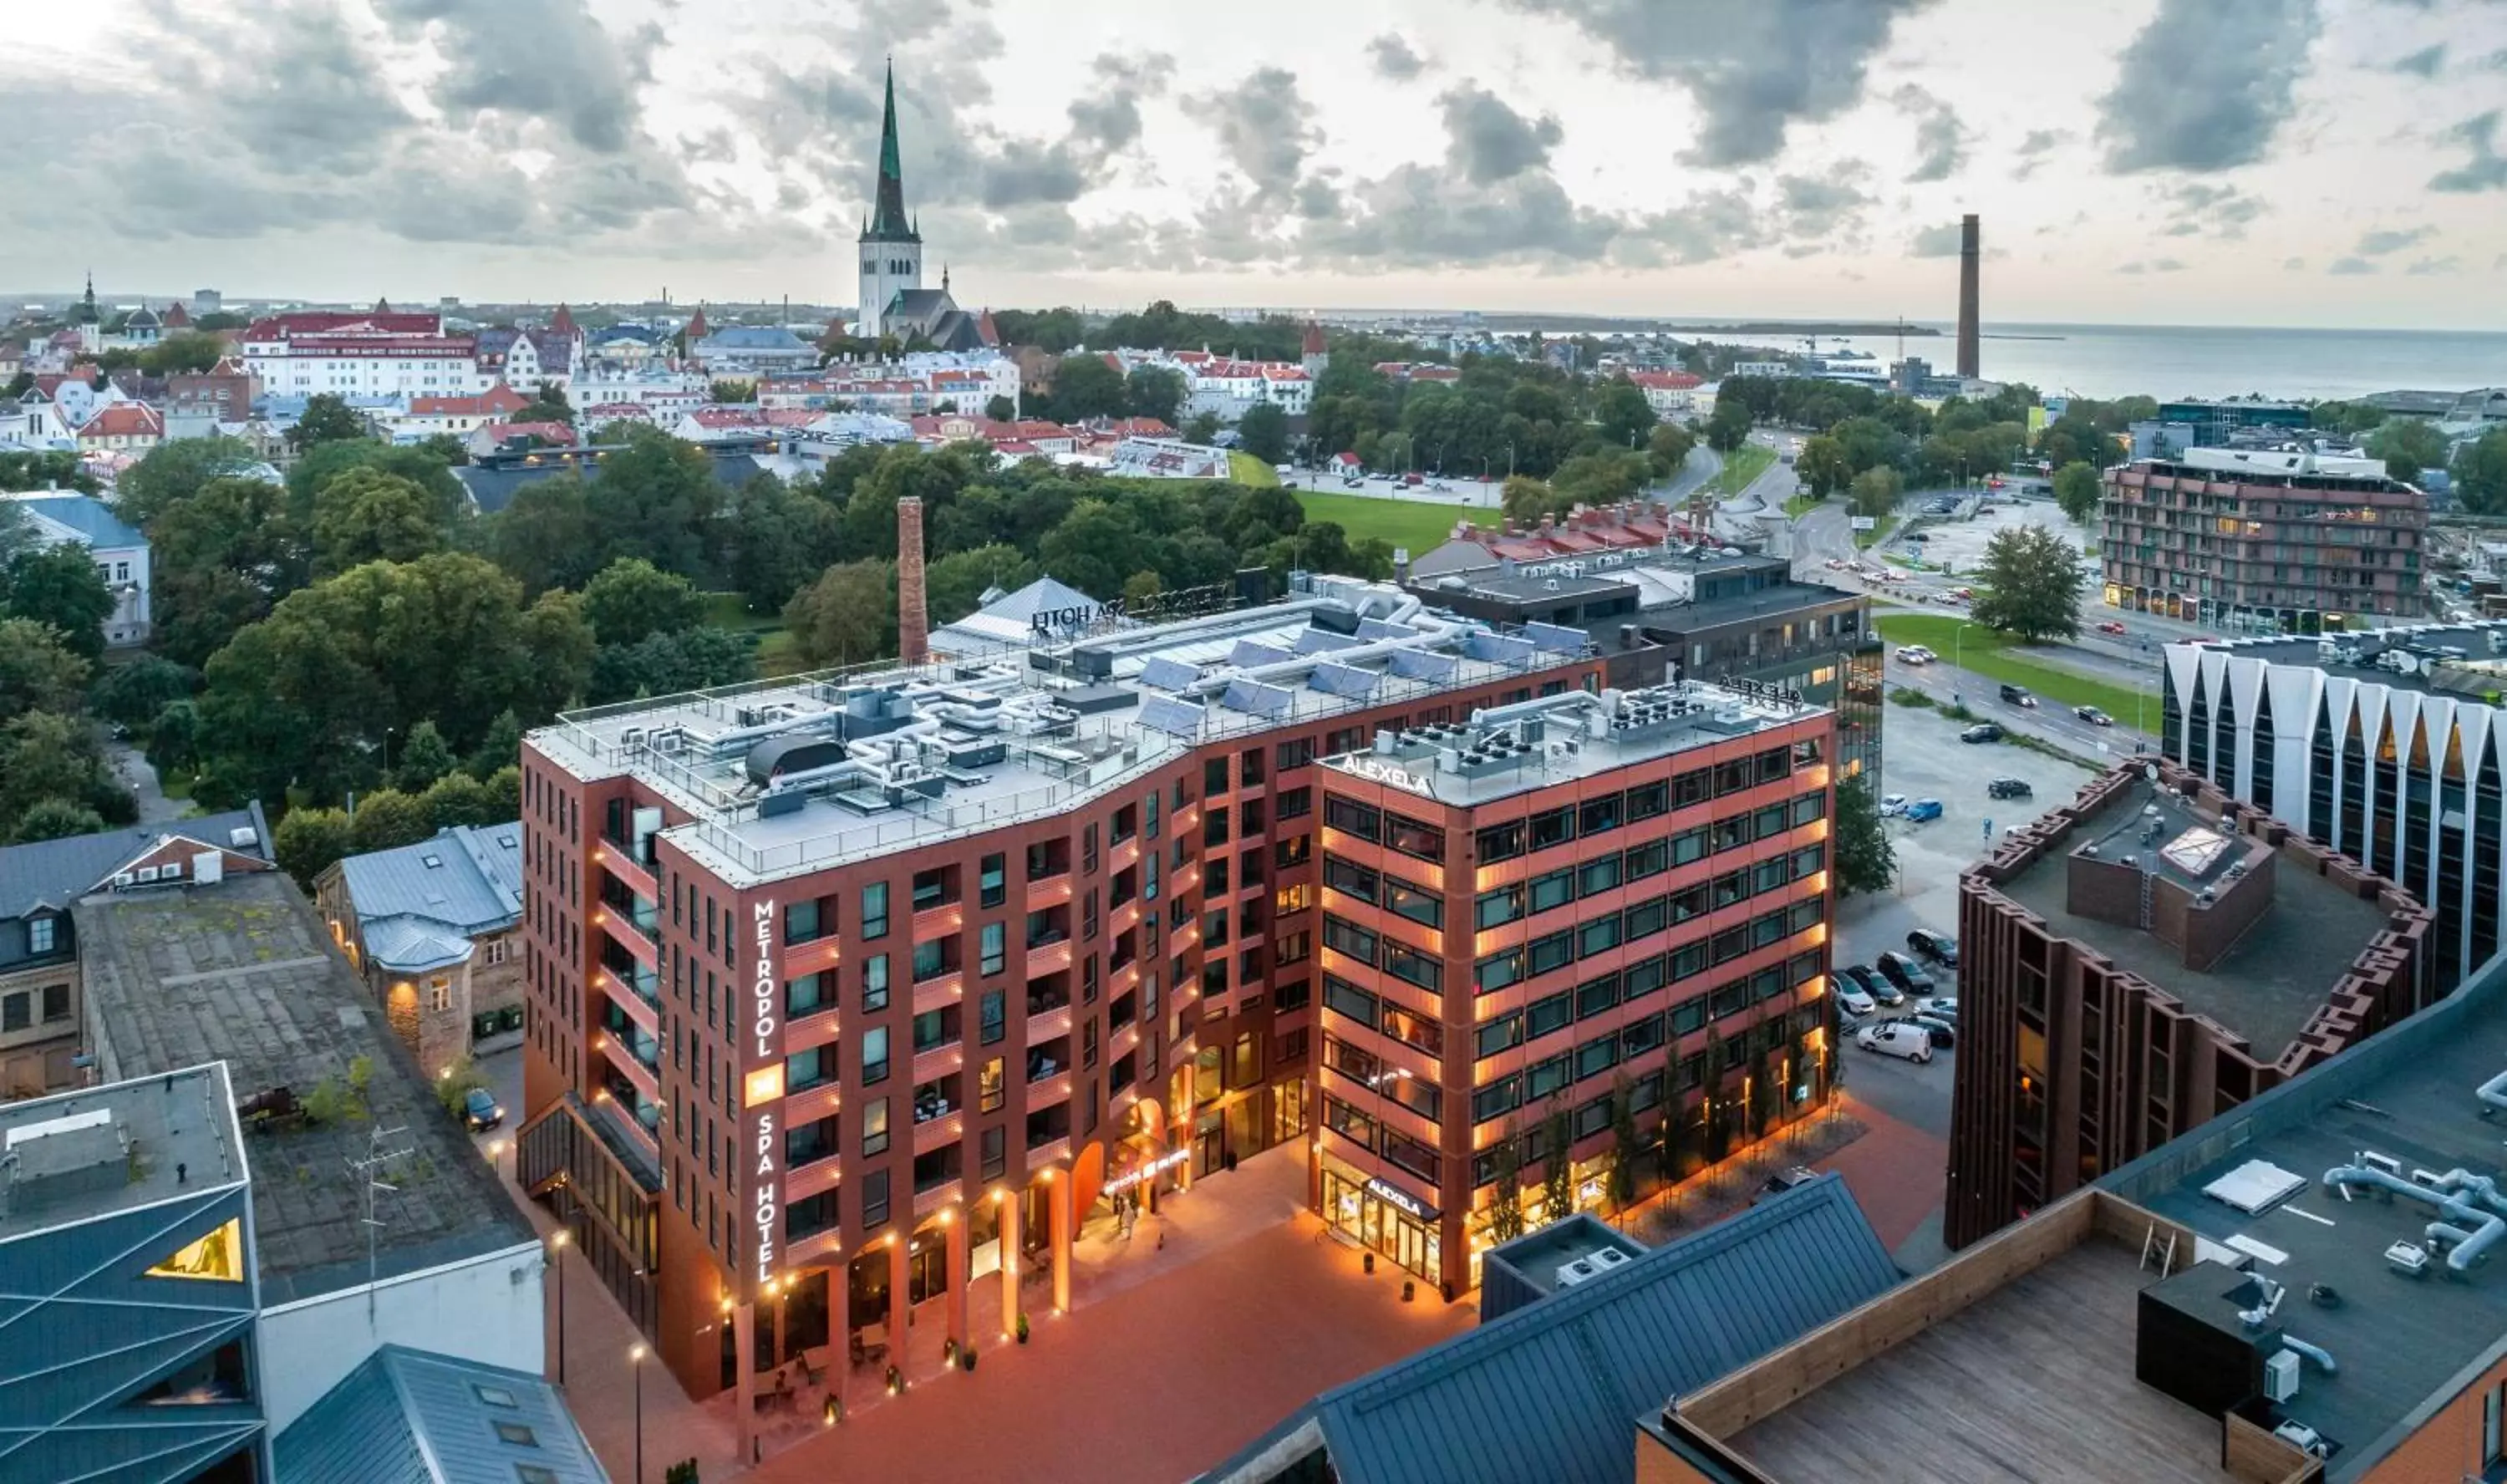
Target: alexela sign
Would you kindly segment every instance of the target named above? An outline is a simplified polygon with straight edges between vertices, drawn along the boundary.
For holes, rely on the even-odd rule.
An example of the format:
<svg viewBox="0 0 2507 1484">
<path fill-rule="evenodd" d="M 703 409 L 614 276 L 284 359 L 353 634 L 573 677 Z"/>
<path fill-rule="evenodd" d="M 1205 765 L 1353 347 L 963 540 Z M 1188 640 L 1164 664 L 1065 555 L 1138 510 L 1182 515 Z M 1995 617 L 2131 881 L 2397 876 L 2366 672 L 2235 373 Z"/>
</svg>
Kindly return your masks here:
<svg viewBox="0 0 2507 1484">
<path fill-rule="evenodd" d="M 781 986 L 775 952 L 776 903 L 771 899 L 753 905 L 754 959 L 752 986 L 752 1059 L 773 1072 L 763 1079 L 753 1070 L 748 1080 L 754 1151 L 752 1218 L 755 1230 L 755 1280 L 762 1285 L 775 1277 L 781 1226 L 781 1138 L 778 1126 L 781 1094 Z"/>
<path fill-rule="evenodd" d="M 1409 771 L 1366 753 L 1358 753 L 1339 758 L 1336 765 L 1352 775 L 1397 787 L 1426 797 L 1433 797 L 1433 784 L 1426 775 Z"/>
</svg>

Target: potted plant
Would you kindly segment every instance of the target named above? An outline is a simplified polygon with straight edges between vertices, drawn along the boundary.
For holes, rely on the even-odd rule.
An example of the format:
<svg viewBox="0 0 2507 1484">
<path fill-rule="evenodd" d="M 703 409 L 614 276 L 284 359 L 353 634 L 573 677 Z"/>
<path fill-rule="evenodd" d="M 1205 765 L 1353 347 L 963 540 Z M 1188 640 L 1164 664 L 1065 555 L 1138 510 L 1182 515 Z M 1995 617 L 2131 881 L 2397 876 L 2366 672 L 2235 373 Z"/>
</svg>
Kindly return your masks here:
<svg viewBox="0 0 2507 1484">
<path fill-rule="evenodd" d="M 1025 1312 L 1018 1314 L 1015 1333 L 1017 1342 L 1022 1345 L 1028 1344 L 1030 1336 L 1030 1320 Z"/>
<path fill-rule="evenodd" d="M 961 1357 L 961 1363 L 965 1371 L 970 1372 L 976 1367 L 977 1357 L 977 1349 L 970 1343 L 963 1351 Z"/>
</svg>

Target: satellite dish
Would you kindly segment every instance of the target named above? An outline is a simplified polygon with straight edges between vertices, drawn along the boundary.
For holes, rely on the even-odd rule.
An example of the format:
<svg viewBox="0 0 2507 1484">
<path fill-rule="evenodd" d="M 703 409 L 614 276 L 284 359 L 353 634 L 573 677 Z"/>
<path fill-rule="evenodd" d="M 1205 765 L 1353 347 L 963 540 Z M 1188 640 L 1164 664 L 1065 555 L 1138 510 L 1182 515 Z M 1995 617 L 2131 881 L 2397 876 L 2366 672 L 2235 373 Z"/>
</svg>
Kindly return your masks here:
<svg viewBox="0 0 2507 1484">
<path fill-rule="evenodd" d="M 2143 771 L 2146 781 L 2155 784 L 2159 781 L 2160 774 L 2158 767 L 2155 763 L 2145 763 Z"/>
</svg>

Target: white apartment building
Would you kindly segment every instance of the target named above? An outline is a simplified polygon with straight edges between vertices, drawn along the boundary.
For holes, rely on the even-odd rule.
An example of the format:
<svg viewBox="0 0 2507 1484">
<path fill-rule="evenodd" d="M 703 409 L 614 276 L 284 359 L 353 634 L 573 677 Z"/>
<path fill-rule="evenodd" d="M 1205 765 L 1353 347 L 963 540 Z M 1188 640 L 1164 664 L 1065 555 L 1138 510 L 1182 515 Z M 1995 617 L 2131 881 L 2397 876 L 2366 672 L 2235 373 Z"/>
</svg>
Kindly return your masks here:
<svg viewBox="0 0 2507 1484">
<path fill-rule="evenodd" d="M 117 602 L 102 624 L 106 644 L 117 647 L 145 643 L 152 626 L 150 547 L 144 534 L 120 520 L 103 501 L 82 493 L 45 490 L 1 494 L 26 517 L 35 545 L 46 548 L 72 542 L 85 547 Z"/>
<path fill-rule="evenodd" d="M 342 396 L 402 398 L 466 395 L 484 391 L 498 379 L 479 370 L 474 337 L 447 334 L 437 313 L 381 312 L 300 312 L 264 317 L 247 328 L 240 347 L 244 364 L 272 396 L 283 398 L 327 394 Z"/>
</svg>

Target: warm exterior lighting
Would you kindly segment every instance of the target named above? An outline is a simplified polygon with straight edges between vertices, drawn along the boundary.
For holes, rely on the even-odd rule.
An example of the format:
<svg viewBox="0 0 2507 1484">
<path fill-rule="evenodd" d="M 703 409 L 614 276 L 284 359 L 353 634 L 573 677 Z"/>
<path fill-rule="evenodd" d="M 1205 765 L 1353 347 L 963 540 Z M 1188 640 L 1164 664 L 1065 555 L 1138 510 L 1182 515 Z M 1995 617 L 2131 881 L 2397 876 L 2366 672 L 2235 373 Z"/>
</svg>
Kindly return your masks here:
<svg viewBox="0 0 2507 1484">
<path fill-rule="evenodd" d="M 631 1347 L 630 1354 L 631 1362 L 639 1364 L 647 1353 L 646 1347 L 641 1343 L 636 1343 Z"/>
<path fill-rule="evenodd" d="M 565 1229 L 560 1229 L 551 1237 L 551 1243 L 554 1248 L 563 1249 L 568 1243 L 571 1232 Z"/>
<path fill-rule="evenodd" d="M 1007 1198 L 1007 1191 L 997 1188 L 991 1192 L 991 1199 L 997 1205 L 1003 1203 Z"/>
</svg>

